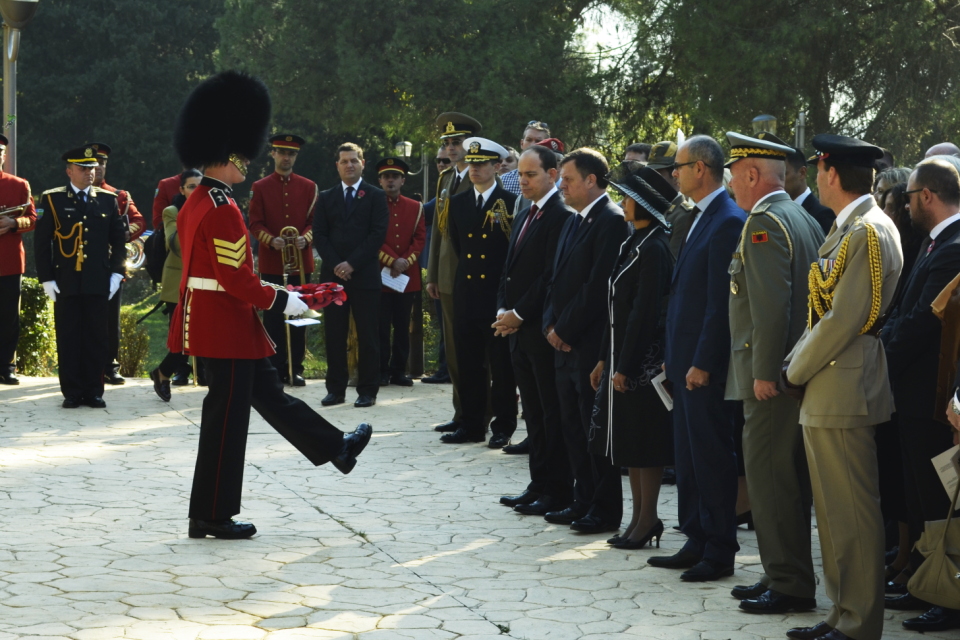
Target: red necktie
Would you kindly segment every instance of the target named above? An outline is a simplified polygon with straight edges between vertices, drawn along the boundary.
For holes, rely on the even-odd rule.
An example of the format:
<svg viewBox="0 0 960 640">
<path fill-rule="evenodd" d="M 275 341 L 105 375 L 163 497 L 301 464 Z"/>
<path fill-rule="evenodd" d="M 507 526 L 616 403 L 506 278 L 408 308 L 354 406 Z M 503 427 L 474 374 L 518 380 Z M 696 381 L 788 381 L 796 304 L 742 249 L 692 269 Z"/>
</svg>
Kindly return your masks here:
<svg viewBox="0 0 960 640">
<path fill-rule="evenodd" d="M 539 208 L 535 203 L 531 207 L 517 241 L 516 246 L 520 245 L 532 221 L 538 218 L 540 214 Z"/>
</svg>

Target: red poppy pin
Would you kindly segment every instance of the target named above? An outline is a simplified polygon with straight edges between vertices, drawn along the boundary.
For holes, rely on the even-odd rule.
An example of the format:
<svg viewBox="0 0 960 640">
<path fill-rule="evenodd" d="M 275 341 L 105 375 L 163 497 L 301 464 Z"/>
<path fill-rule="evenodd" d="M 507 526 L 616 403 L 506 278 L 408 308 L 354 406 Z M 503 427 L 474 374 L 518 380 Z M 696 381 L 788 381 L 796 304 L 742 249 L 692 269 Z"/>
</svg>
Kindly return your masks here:
<svg viewBox="0 0 960 640">
<path fill-rule="evenodd" d="M 360 199 L 364 197 L 365 195 L 365 191 L 361 190 L 360 190 L 357 195 L 357 198 Z"/>
</svg>

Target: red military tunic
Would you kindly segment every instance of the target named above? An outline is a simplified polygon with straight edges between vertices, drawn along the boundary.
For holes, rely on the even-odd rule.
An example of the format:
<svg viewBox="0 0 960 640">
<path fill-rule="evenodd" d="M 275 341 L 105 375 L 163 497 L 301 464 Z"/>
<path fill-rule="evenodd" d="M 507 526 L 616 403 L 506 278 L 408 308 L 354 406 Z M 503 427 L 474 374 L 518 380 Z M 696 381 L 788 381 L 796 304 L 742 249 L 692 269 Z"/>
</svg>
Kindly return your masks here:
<svg viewBox="0 0 960 640">
<path fill-rule="evenodd" d="M 177 219 L 183 263 L 179 302 L 170 327 L 168 347 L 171 352 L 219 359 L 259 359 L 275 354 L 275 349 L 262 324 L 257 309 L 268 309 L 276 304 L 285 304 L 287 296 L 262 283 L 254 272 L 252 252 L 242 215 L 225 184 L 205 176 L 200 184 L 182 207 Z"/>
<path fill-rule="evenodd" d="M 281 229 L 288 226 L 294 226 L 300 235 L 305 237 L 307 244 L 301 251 L 305 271 L 309 274 L 314 270 L 312 243 L 313 236 L 312 229 L 313 214 L 318 195 L 318 187 L 313 181 L 293 173 L 285 177 L 276 172 L 253 183 L 249 210 L 250 233 L 260 242 L 258 253 L 260 273 L 280 276 L 284 275 L 282 251 L 271 248 L 270 244 L 273 239 L 280 236 Z"/>
<path fill-rule="evenodd" d="M 405 273 L 410 279 L 404 292 L 421 291 L 421 268 L 417 261 L 424 248 L 426 235 L 422 204 L 414 200 L 401 195 L 396 201 L 387 198 L 389 214 L 389 220 L 386 238 L 379 253 L 379 259 L 382 267 L 391 267 L 397 258 L 404 258 L 411 264 Z M 393 292 L 393 290 L 383 286 L 382 292 Z"/>
<path fill-rule="evenodd" d="M 25 269 L 25 254 L 22 241 L 22 234 L 34 229 L 37 217 L 28 181 L 4 172 L 0 172 L 0 209 L 6 209 L 29 203 L 28 207 L 15 215 L 17 226 L 10 231 L 0 236 L 0 276 L 23 274 Z"/>
<path fill-rule="evenodd" d="M 118 211 L 121 216 L 126 215 L 130 234 L 129 242 L 134 240 L 140 236 L 146 229 L 144 218 L 135 205 L 132 197 L 128 192 L 109 185 L 104 181 L 99 187 L 105 190 L 117 194 Z"/>
<path fill-rule="evenodd" d="M 152 229 L 157 230 L 163 228 L 163 224 L 162 213 L 164 209 L 171 205 L 173 200 L 180 192 L 180 174 L 162 179 L 158 184 L 155 194 L 152 210 Z"/>
</svg>

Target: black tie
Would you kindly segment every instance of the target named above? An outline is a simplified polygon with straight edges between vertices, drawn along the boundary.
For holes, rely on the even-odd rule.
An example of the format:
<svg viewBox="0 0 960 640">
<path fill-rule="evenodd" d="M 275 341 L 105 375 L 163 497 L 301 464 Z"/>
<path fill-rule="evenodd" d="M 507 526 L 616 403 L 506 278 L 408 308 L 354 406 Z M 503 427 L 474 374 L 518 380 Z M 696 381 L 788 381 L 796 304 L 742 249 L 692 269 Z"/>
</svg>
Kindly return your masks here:
<svg viewBox="0 0 960 640">
<path fill-rule="evenodd" d="M 578 213 L 574 215 L 574 219 L 569 232 L 564 242 L 562 254 L 560 255 L 565 255 L 569 249 L 577 233 L 579 227 L 583 220 L 583 216 Z"/>
<path fill-rule="evenodd" d="M 350 213 L 352 204 L 354 198 L 353 195 L 354 187 L 348 186 L 345 192 L 345 209 L 346 213 Z"/>
<path fill-rule="evenodd" d="M 83 191 L 79 191 L 78 190 L 77 195 L 78 200 L 81 205 L 85 205 L 86 203 L 86 193 Z"/>
<path fill-rule="evenodd" d="M 455 177 L 453 183 L 452 189 L 450 195 L 456 194 L 461 182 L 461 177 L 459 173 Z"/>
<path fill-rule="evenodd" d="M 477 212 L 480 213 L 483 211 L 484 204 L 484 200 L 482 194 L 477 196 Z"/>
<path fill-rule="evenodd" d="M 694 206 L 691 212 L 692 215 L 691 228 L 687 230 L 687 233 L 682 240 L 680 248 L 678 252 L 678 258 L 682 253 L 692 230 L 692 226 L 696 221 L 700 211 L 698 207 Z"/>
</svg>

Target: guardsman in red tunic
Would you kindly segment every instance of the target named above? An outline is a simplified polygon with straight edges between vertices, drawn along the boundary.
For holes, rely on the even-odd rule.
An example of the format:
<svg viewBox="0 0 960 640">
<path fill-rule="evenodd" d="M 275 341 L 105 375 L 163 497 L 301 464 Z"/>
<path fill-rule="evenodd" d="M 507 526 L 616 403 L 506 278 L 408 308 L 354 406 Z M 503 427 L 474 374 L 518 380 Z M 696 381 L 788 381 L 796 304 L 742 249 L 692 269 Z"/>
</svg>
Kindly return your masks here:
<svg viewBox="0 0 960 640">
<path fill-rule="evenodd" d="M 370 426 L 362 423 L 353 434 L 345 435 L 302 401 L 284 393 L 279 377 L 268 357 L 274 354 L 273 344 L 262 325 L 256 309 L 280 309 L 287 315 L 301 315 L 307 308 L 298 295 L 262 283 L 254 272 L 249 236 L 240 211 L 232 197 L 231 185 L 244 181 L 250 159 L 255 158 L 264 142 L 271 109 L 268 90 L 260 80 L 238 72 L 226 71 L 207 79 L 192 92 L 181 110 L 175 131 L 175 147 L 185 166 L 202 166 L 205 176 L 179 212 L 178 225 L 183 266 L 179 302 L 172 321 L 168 344 L 169 350 L 203 358 L 209 391 L 203 402 L 198 453 L 190 504 L 189 537 L 248 538 L 257 531 L 253 524 L 233 521 L 240 508 L 245 450 L 251 407 L 316 466 L 331 461 L 342 473 L 349 473 L 373 432 Z"/>
<path fill-rule="evenodd" d="M 304 139 L 291 133 L 271 136 L 271 155 L 275 164 L 275 171 L 270 175 L 254 183 L 251 192 L 249 211 L 250 233 L 259 241 L 258 266 L 261 279 L 269 283 L 298 285 L 309 282 L 314 269 L 312 244 L 313 234 L 313 212 L 319 192 L 316 183 L 293 172 L 293 168 Z M 277 346 L 277 353 L 270 358 L 284 382 L 290 383 L 284 314 L 267 310 L 264 314 L 264 324 L 271 338 Z M 305 351 L 305 327 L 290 327 L 290 333 L 293 356 L 293 386 L 305 386 L 305 381 L 302 376 Z M 287 266 L 288 280 L 284 282 L 284 256 L 295 258 L 299 252 L 303 273 L 299 272 L 299 264 Z M 284 249 L 290 243 L 294 243 L 296 248 Z"/>
<path fill-rule="evenodd" d="M 20 382 L 16 374 L 16 351 L 20 328 L 19 319 L 20 311 L 21 279 L 25 269 L 25 255 L 21 235 L 35 228 L 36 214 L 29 184 L 26 180 L 0 171 L 0 211 L 8 211 L 0 216 L 0 384 L 16 385 Z M 0 134 L 0 167 L 5 159 L 7 138 Z"/>
<path fill-rule="evenodd" d="M 110 146 L 104 143 L 91 143 L 88 145 L 95 149 L 98 165 L 95 169 L 94 186 L 108 191 L 117 195 L 118 212 L 123 220 L 126 230 L 125 238 L 128 243 L 138 238 L 146 229 L 144 218 L 137 208 L 130 193 L 105 183 L 105 175 L 108 159 L 112 150 Z M 120 316 L 123 288 L 122 283 L 120 289 L 108 302 L 108 357 L 104 374 L 104 382 L 114 385 L 122 385 L 126 381 L 119 373 Z"/>
<path fill-rule="evenodd" d="M 402 292 L 386 286 L 382 288 L 380 311 L 380 336 L 381 386 L 392 384 L 403 386 L 413 386 L 413 381 L 405 375 L 409 352 L 409 328 L 415 293 L 421 290 L 421 267 L 418 261 L 425 244 L 426 231 L 422 204 L 404 196 L 400 192 L 409 171 L 408 165 L 400 158 L 384 158 L 377 165 L 380 185 L 386 194 L 389 214 L 387 235 L 379 253 L 380 265 L 394 277 L 405 275 L 410 278 Z M 393 347 L 391 351 L 390 335 L 393 328 Z"/>
<path fill-rule="evenodd" d="M 163 210 L 171 205 L 174 199 L 180 192 L 180 173 L 160 180 L 156 189 L 152 207 L 152 229 L 158 230 L 163 228 L 163 220 L 162 216 Z"/>
</svg>

